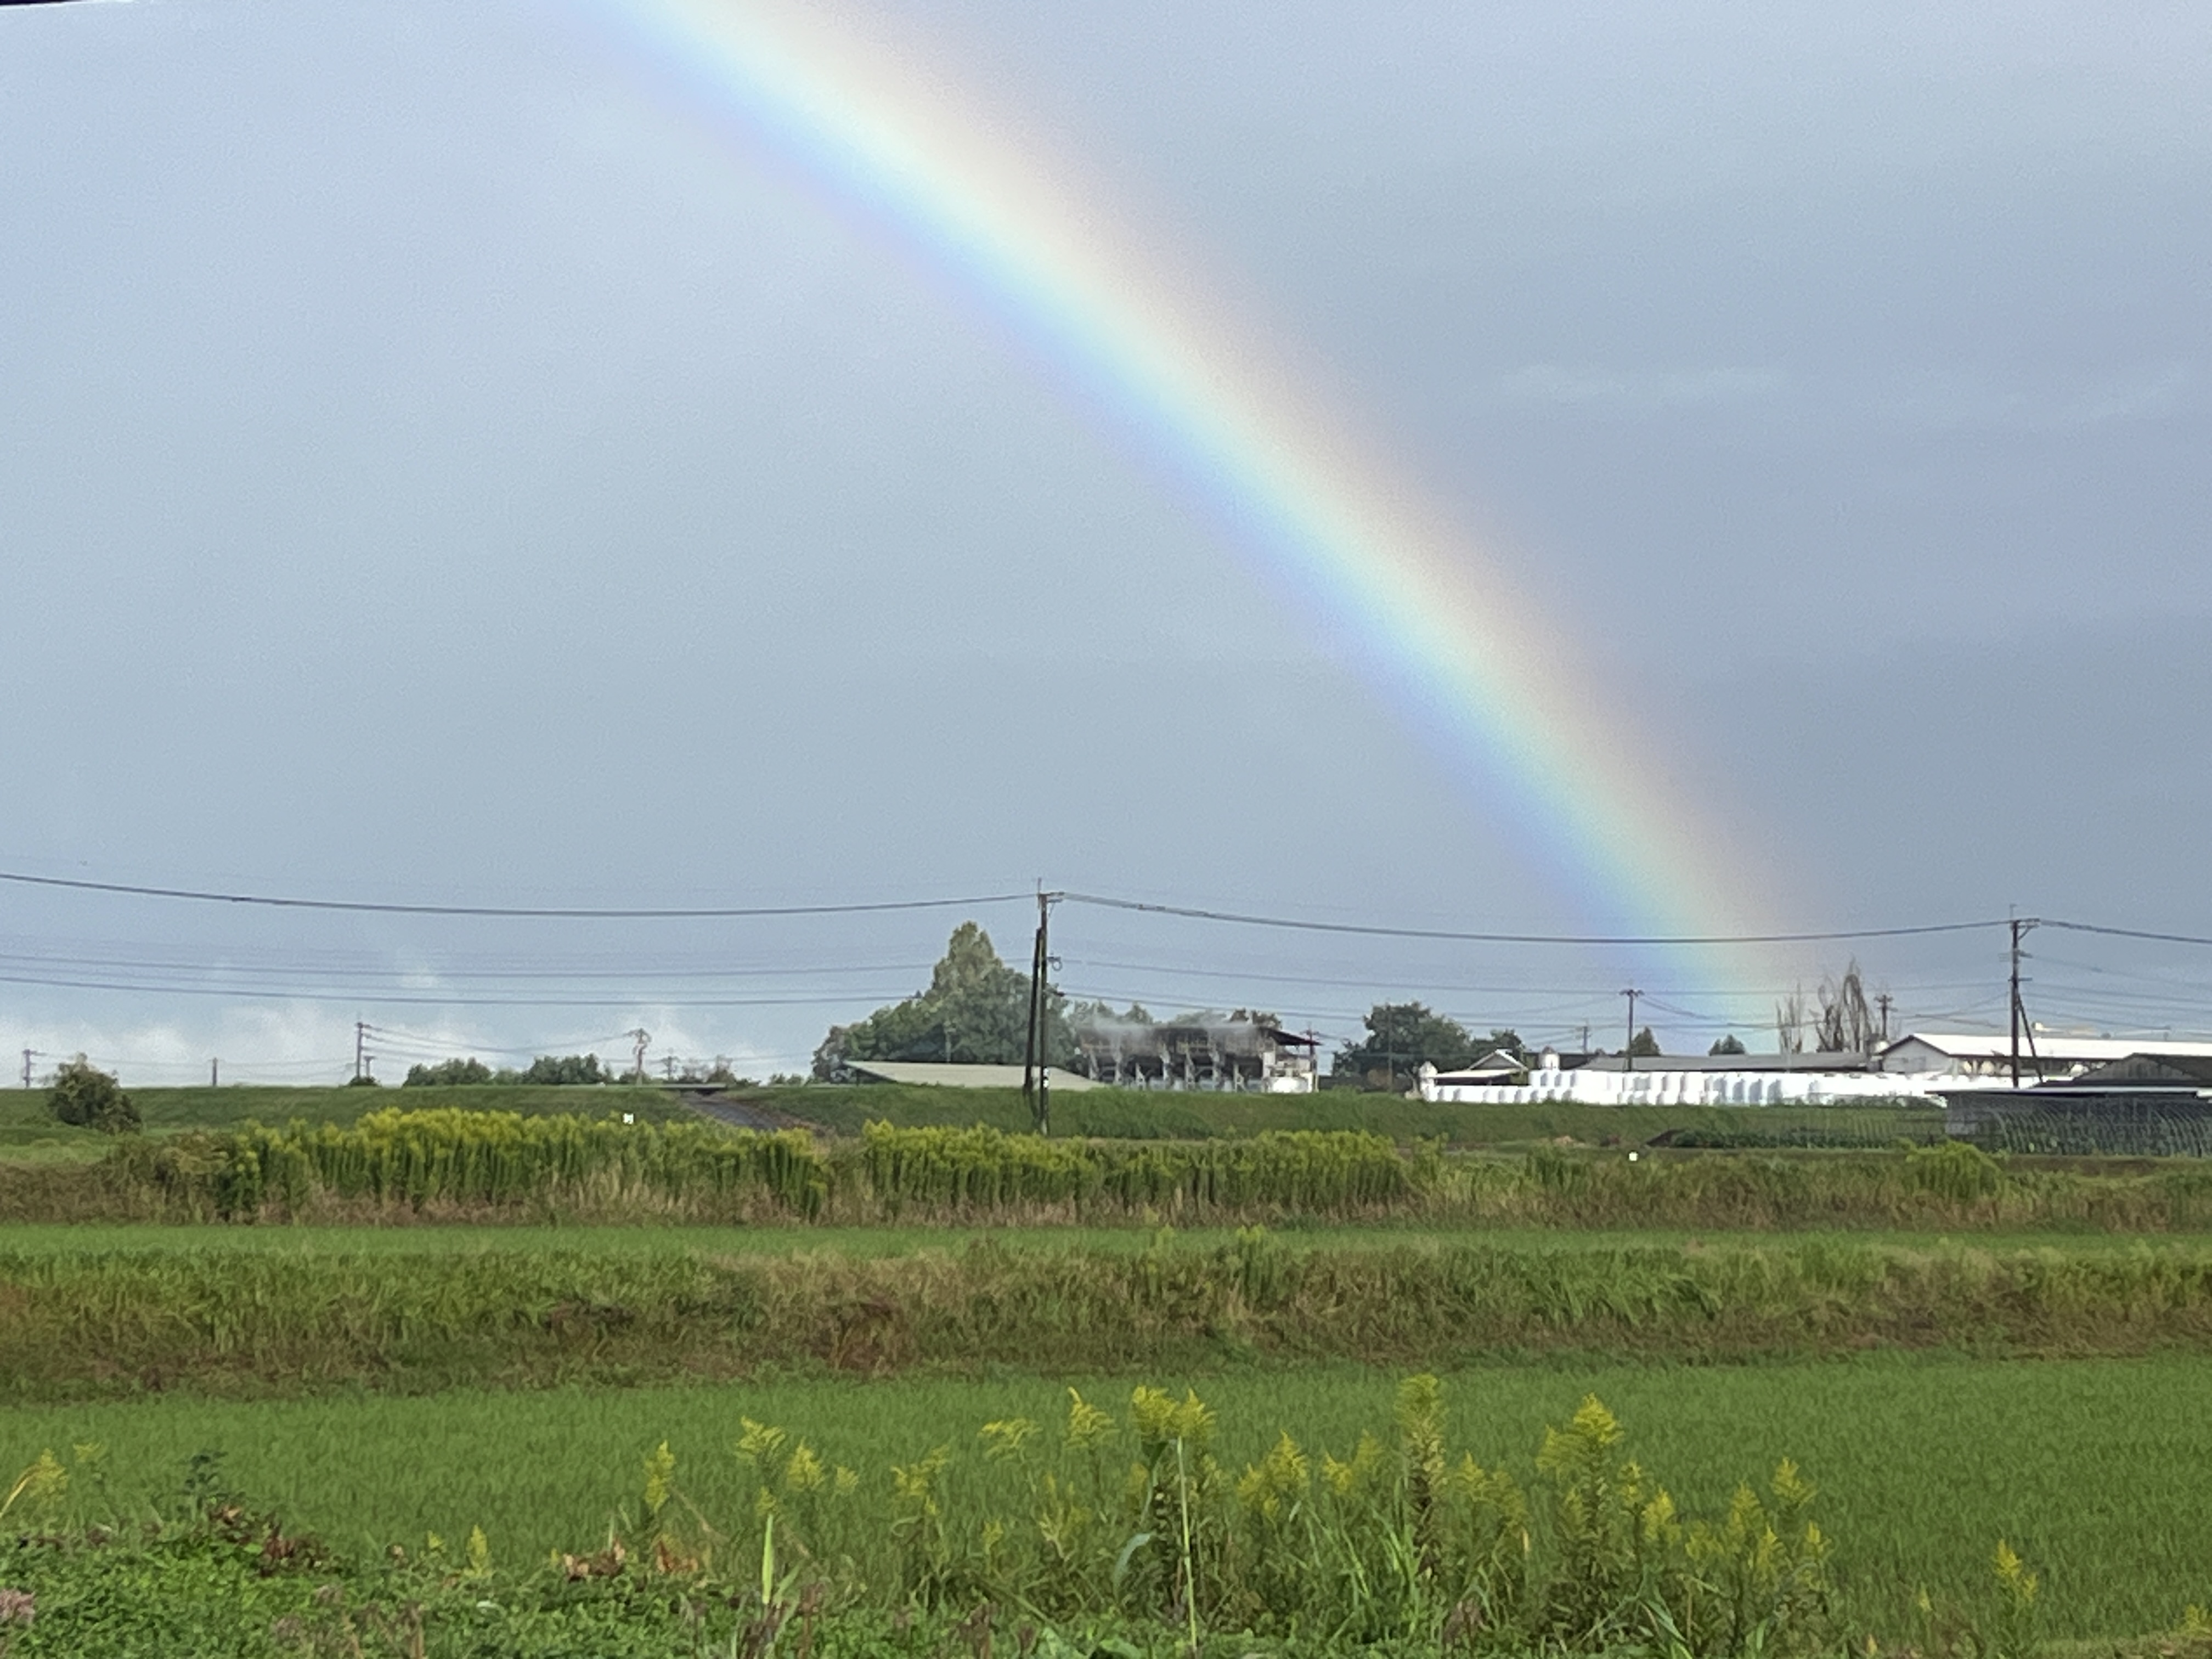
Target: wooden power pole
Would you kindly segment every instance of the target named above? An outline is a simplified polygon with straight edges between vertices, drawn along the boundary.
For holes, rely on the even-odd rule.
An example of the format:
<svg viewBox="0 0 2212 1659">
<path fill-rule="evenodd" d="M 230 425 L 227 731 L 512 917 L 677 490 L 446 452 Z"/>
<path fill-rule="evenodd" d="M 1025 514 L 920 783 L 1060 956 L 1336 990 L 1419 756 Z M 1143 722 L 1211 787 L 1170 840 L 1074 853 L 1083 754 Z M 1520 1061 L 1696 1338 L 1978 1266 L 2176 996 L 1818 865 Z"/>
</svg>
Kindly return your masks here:
<svg viewBox="0 0 2212 1659">
<path fill-rule="evenodd" d="M 1048 1041 L 1049 1009 L 1048 975 L 1049 967 L 1048 928 L 1050 905 L 1055 895 L 1038 891 L 1038 919 L 1033 950 L 1024 1068 L 1024 1098 L 1030 1111 L 1034 1130 L 1042 1136 L 1049 1134 L 1049 1100 Z"/>
</svg>

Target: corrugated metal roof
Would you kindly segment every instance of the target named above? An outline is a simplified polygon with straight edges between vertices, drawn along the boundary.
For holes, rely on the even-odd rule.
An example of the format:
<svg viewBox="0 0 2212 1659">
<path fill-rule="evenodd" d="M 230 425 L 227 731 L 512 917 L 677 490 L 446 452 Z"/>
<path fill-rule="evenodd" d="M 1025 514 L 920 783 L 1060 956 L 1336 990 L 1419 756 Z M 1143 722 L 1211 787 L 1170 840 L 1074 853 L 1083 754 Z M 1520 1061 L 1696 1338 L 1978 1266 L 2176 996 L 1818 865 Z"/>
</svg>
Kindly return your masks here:
<svg viewBox="0 0 2212 1659">
<path fill-rule="evenodd" d="M 889 1082 L 933 1086 L 1019 1088 L 1024 1081 L 1024 1066 L 1018 1065 L 861 1060 L 848 1060 L 843 1064 L 854 1073 Z M 1055 1067 L 1048 1071 L 1049 1087 L 1055 1091 L 1082 1091 L 1101 1086 L 1091 1079 Z"/>
<path fill-rule="evenodd" d="M 2102 1063 L 2142 1055 L 2212 1056 L 2212 1042 L 2137 1038 L 2087 1038 L 2037 1031 L 2031 1044 L 2024 1034 L 2020 1049 L 2025 1063 L 2032 1051 L 2047 1061 Z M 2008 1059 L 2012 1046 L 2008 1033 L 1952 1033 L 1914 1031 L 1896 1039 L 1880 1052 L 1884 1058 L 1916 1042 L 1949 1057 L 1965 1060 Z"/>
<path fill-rule="evenodd" d="M 1611 1072 L 1720 1072 L 1740 1073 L 1790 1072 L 1847 1073 L 1866 1070 L 1869 1057 L 1857 1052 L 1800 1052 L 1702 1055 L 1637 1055 L 1631 1065 L 1620 1054 L 1593 1056 L 1583 1062 L 1581 1069 Z"/>
</svg>

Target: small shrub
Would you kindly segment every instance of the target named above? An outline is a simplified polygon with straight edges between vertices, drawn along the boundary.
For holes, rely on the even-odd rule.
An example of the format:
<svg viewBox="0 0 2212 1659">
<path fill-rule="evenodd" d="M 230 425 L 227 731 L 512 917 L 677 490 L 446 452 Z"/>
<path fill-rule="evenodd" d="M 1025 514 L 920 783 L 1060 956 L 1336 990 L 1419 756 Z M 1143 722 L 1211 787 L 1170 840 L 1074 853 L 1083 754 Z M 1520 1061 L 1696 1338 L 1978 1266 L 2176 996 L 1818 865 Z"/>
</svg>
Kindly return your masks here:
<svg viewBox="0 0 2212 1659">
<path fill-rule="evenodd" d="M 49 1107 L 57 1119 L 68 1125 L 92 1127 L 109 1134 L 134 1133 L 141 1128 L 140 1112 L 113 1075 L 98 1070 L 82 1053 L 59 1067 L 49 1098 Z"/>
</svg>

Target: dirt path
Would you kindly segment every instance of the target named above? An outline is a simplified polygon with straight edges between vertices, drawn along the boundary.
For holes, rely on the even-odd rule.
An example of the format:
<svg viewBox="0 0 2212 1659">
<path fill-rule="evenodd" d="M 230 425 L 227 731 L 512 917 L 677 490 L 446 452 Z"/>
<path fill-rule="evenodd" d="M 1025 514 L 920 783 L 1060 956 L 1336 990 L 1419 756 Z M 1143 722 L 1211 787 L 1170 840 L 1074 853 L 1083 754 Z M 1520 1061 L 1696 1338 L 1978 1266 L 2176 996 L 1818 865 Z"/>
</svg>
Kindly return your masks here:
<svg viewBox="0 0 2212 1659">
<path fill-rule="evenodd" d="M 787 1113 L 777 1111 L 731 1096 L 716 1089 L 678 1089 L 684 1103 L 699 1114 L 737 1128 L 765 1131 L 799 1128 L 821 1133 L 821 1127 Z"/>
</svg>

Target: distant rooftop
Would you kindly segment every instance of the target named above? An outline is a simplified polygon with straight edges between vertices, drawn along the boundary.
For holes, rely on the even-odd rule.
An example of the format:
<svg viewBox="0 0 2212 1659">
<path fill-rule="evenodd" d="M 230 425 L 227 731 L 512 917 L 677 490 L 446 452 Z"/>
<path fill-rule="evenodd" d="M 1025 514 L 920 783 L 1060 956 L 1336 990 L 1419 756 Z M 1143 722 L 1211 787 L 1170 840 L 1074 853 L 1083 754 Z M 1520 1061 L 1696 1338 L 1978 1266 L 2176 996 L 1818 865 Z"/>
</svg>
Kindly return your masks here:
<svg viewBox="0 0 2212 1659">
<path fill-rule="evenodd" d="M 842 1063 L 848 1070 L 862 1079 L 911 1085 L 960 1087 L 1021 1088 L 1025 1068 L 1018 1065 L 862 1060 L 848 1060 Z M 1100 1086 L 1091 1079 L 1055 1067 L 1048 1069 L 1048 1086 L 1054 1091 L 1081 1091 Z"/>
<path fill-rule="evenodd" d="M 1759 1072 L 1802 1072 L 1838 1073 L 1866 1070 L 1869 1057 L 1856 1051 L 1792 1053 L 1758 1053 L 1686 1055 L 1638 1055 L 1627 1060 L 1619 1054 L 1594 1055 L 1583 1061 L 1581 1068 L 1592 1071 Z"/>
<path fill-rule="evenodd" d="M 2139 1037 L 2120 1038 L 2075 1036 L 2037 1030 L 2031 1038 L 2024 1033 L 2019 1048 L 2024 1064 L 2032 1054 L 2047 1063 L 2100 1065 L 2142 1055 L 2212 1057 L 2212 1042 Z M 1893 1056 L 1908 1057 L 1915 1046 L 1955 1060 L 1990 1061 L 2009 1059 L 2013 1045 L 2008 1033 L 1960 1033 L 1913 1031 L 1899 1037 L 1879 1051 L 1878 1059 L 1886 1065 Z"/>
</svg>

